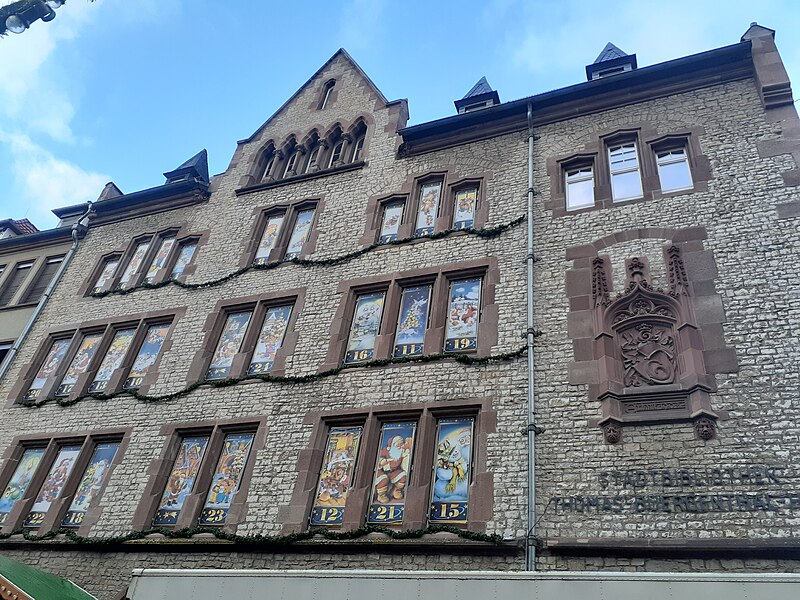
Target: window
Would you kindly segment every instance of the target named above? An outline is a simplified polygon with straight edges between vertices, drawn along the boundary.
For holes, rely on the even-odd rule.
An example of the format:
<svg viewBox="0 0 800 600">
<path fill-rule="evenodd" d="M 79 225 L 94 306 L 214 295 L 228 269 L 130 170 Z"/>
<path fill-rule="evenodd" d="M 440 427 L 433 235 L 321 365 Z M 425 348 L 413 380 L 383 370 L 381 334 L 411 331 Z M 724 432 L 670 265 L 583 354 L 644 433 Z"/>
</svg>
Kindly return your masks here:
<svg viewBox="0 0 800 600">
<path fill-rule="evenodd" d="M 144 260 L 150 246 L 150 239 L 137 244 L 117 284 L 117 289 L 125 289 L 134 286 L 133 280 L 143 266 Z"/>
<path fill-rule="evenodd" d="M 296 175 L 296 166 L 298 158 L 300 154 L 298 150 L 294 150 L 289 157 L 286 163 L 283 176 L 284 178 Z"/>
<path fill-rule="evenodd" d="M 319 110 L 325 109 L 328 105 L 330 101 L 332 93 L 336 83 L 333 79 L 326 82 L 323 88 L 322 97 L 319 106 Z"/>
<path fill-rule="evenodd" d="M 638 155 L 635 142 L 625 144 L 608 147 L 609 157 L 612 197 L 615 202 L 643 197 Z"/>
<path fill-rule="evenodd" d="M 151 522 L 153 526 L 222 526 L 228 523 L 232 506 L 243 506 L 245 493 L 243 487 L 252 469 L 252 457 L 258 424 L 241 424 L 234 426 L 220 426 L 177 433 L 177 450 L 162 484 Z M 190 498 L 196 499 L 189 503 Z"/>
<path fill-rule="evenodd" d="M 457 190 L 454 195 L 453 220 L 453 229 L 469 229 L 474 227 L 476 210 L 478 195 L 478 187 L 469 187 L 463 189 Z"/>
<path fill-rule="evenodd" d="M 419 191 L 415 235 L 420 236 L 431 235 L 435 229 L 436 219 L 438 215 L 439 205 L 442 186 L 442 180 L 421 184 Z"/>
<path fill-rule="evenodd" d="M 161 270 L 165 268 L 168 258 L 176 240 L 174 236 L 170 236 L 166 237 L 163 237 L 156 253 L 152 260 L 144 278 L 144 283 L 153 283 Z"/>
<path fill-rule="evenodd" d="M 317 203 L 305 201 L 284 207 L 274 209 L 264 214 L 261 220 L 259 240 L 254 255 L 252 263 L 256 265 L 263 265 L 280 260 L 290 260 L 301 256 L 313 250 L 313 245 L 310 241 L 313 231 L 314 220 L 316 213 Z"/>
<path fill-rule="evenodd" d="M 656 159 L 662 192 L 668 192 L 692 189 L 693 185 L 686 148 L 675 148 L 673 149 L 656 152 Z"/>
<path fill-rule="evenodd" d="M 283 222 L 285 217 L 285 213 L 279 213 L 268 217 L 256 254 L 254 264 L 267 264 L 269 261 L 270 254 L 276 247 Z"/>
<path fill-rule="evenodd" d="M 481 282 L 480 277 L 470 279 L 459 279 L 450 281 L 448 309 L 446 320 L 446 330 L 444 350 L 448 352 L 474 351 L 477 347 L 478 324 L 480 312 Z"/>
<path fill-rule="evenodd" d="M 1 364 L 12 347 L 14 342 L 0 342 L 0 364 Z"/>
<path fill-rule="evenodd" d="M 24 400 L 39 400 L 52 397 L 73 397 L 85 393 L 97 393 L 113 391 L 121 386 L 125 389 L 137 389 L 143 385 L 145 378 L 158 360 L 163 344 L 171 326 L 172 319 L 164 317 L 156 322 L 145 321 L 124 325 L 98 326 L 54 337 L 46 344 L 41 361 L 25 387 Z"/>
<path fill-rule="evenodd" d="M 62 256 L 51 257 L 46 259 L 45 263 L 37 275 L 33 283 L 28 290 L 22 300 L 22 303 L 33 303 L 39 301 L 55 275 L 59 269 L 64 257 Z"/>
<path fill-rule="evenodd" d="M 315 171 L 319 169 L 318 160 L 321 148 L 321 146 L 317 145 L 311 150 L 304 172 L 307 173 Z"/>
<path fill-rule="evenodd" d="M 222 379 L 233 376 L 268 373 L 272 371 L 278 352 L 283 345 L 293 312 L 294 302 L 284 298 L 258 304 L 252 307 L 226 312 L 223 325 L 217 337 L 217 342 L 205 373 L 205 380 Z M 253 323 L 261 323 L 254 327 Z"/>
<path fill-rule="evenodd" d="M 344 360 L 345 364 L 369 361 L 373 359 L 376 340 L 379 332 L 385 297 L 384 292 L 357 295 L 355 308 L 351 324 L 346 353 Z"/>
<path fill-rule="evenodd" d="M 400 226 L 402 222 L 405 205 L 405 201 L 394 201 L 384 204 L 381 225 L 378 242 L 381 244 L 397 240 Z"/>
<path fill-rule="evenodd" d="M 328 168 L 334 167 L 341 164 L 344 145 L 344 140 L 340 140 L 334 144 L 329 159 L 328 164 Z"/>
<path fill-rule="evenodd" d="M 34 261 L 18 262 L 6 279 L 5 285 L 0 293 L 0 308 L 7 306 L 13 301 L 17 293 L 23 285 L 31 271 Z"/>
<path fill-rule="evenodd" d="M 365 137 L 362 135 L 356 139 L 354 144 L 352 158 L 352 162 L 358 161 L 362 159 L 362 154 L 365 141 Z"/>
<path fill-rule="evenodd" d="M 300 256 L 303 246 L 308 238 L 313 221 L 315 210 L 312 208 L 301 211 L 297 213 L 294 225 L 284 258 L 286 261 Z"/>
<path fill-rule="evenodd" d="M 191 262 L 198 245 L 198 240 L 189 240 L 180 244 L 177 256 L 169 277 L 177 281 L 184 273 L 187 267 Z"/>
<path fill-rule="evenodd" d="M 24 440 L 13 455 L 16 459 L 9 462 L 1 475 L 6 482 L 0 501 L 0 525 L 5 525 L 12 514 L 22 521 L 22 527 L 35 529 L 60 527 L 77 528 L 84 523 L 87 512 L 94 506 L 106 483 L 120 452 L 123 436 L 118 433 L 104 433 L 90 436 L 72 436 L 41 440 Z M 9 467 L 16 462 L 16 466 L 10 474 Z M 21 510 L 11 511 L 20 504 Z"/>
<path fill-rule="evenodd" d="M 422 355 L 424 348 L 424 337 L 427 330 L 432 285 L 422 285 L 406 287 L 402 289 L 393 353 L 394 357 Z"/>
<path fill-rule="evenodd" d="M 104 260 L 103 265 L 92 289 L 92 293 L 99 293 L 110 289 L 114 275 L 120 262 L 120 256 L 113 256 Z"/>
<path fill-rule="evenodd" d="M 565 176 L 566 198 L 566 206 L 567 210 L 574 210 L 594 206 L 595 201 L 594 196 L 594 183 L 593 170 L 592 166 L 586 166 L 567 170 Z"/>
</svg>

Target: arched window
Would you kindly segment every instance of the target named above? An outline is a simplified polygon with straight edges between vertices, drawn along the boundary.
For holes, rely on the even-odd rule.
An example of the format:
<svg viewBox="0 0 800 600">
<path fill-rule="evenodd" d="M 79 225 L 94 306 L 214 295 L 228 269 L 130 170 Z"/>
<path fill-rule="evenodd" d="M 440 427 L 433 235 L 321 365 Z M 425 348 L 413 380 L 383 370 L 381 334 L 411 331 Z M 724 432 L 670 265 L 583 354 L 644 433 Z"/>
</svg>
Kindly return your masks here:
<svg viewBox="0 0 800 600">
<path fill-rule="evenodd" d="M 329 168 L 337 166 L 341 163 L 344 145 L 344 140 L 340 139 L 339 141 L 335 143 L 331 152 L 328 163 Z"/>
<path fill-rule="evenodd" d="M 303 145 L 307 150 L 307 156 L 302 170 L 298 167 L 298 172 L 307 173 L 318 171 L 320 167 L 319 165 L 320 153 L 322 149 L 321 141 L 317 130 L 313 130 L 303 141 Z"/>
<path fill-rule="evenodd" d="M 289 177 L 296 175 L 296 165 L 300 154 L 298 150 L 294 150 L 289 157 L 286 163 L 285 169 L 283 175 L 284 178 Z"/>
<path fill-rule="evenodd" d="M 273 169 L 276 158 L 276 151 L 273 143 L 269 142 L 264 148 L 260 154 L 254 176 L 256 182 L 263 182 L 271 180 L 273 176 Z"/>
<path fill-rule="evenodd" d="M 333 92 L 336 83 L 336 79 L 331 79 L 325 83 L 323 89 L 319 107 L 320 110 L 325 109 L 330 101 L 332 92 Z"/>
<path fill-rule="evenodd" d="M 363 159 L 363 154 L 367 128 L 365 122 L 361 120 L 350 130 L 350 136 L 353 141 L 353 143 L 349 153 L 349 162 L 356 162 Z"/>
<path fill-rule="evenodd" d="M 325 138 L 329 149 L 324 162 L 324 168 L 332 168 L 340 166 L 343 163 L 348 136 L 344 134 L 340 125 L 336 123 L 329 131 Z"/>
</svg>

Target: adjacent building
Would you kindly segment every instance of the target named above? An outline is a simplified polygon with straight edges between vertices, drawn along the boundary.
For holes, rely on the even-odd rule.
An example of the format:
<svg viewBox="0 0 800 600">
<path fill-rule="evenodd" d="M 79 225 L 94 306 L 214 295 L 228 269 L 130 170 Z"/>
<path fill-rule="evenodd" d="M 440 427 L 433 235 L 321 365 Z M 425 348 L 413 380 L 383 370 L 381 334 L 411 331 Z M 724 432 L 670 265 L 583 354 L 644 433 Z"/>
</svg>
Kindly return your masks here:
<svg viewBox="0 0 800 600">
<path fill-rule="evenodd" d="M 344 50 L 338 51 L 251 136 L 239 142 L 228 169 L 210 179 L 204 150 L 165 176 L 165 184 L 126 195 L 110 183 L 97 202 L 54 211 L 67 224 L 92 211 L 88 232 L 0 386 L 5 426 L 0 432 L 2 553 L 71 580 L 102 598 L 123 598 L 133 568 L 521 570 L 531 561 L 538 570 L 797 571 L 800 567 L 797 399 L 800 388 L 798 243 L 800 126 L 772 30 L 753 24 L 734 45 L 648 67 L 610 43 L 575 86 L 504 103 L 483 77 L 457 105 L 454 116 L 409 127 L 406 100 L 388 100 Z M 526 338 L 533 338 L 533 373 L 529 373 Z M 535 481 L 527 478 L 530 455 L 535 455 Z"/>
</svg>

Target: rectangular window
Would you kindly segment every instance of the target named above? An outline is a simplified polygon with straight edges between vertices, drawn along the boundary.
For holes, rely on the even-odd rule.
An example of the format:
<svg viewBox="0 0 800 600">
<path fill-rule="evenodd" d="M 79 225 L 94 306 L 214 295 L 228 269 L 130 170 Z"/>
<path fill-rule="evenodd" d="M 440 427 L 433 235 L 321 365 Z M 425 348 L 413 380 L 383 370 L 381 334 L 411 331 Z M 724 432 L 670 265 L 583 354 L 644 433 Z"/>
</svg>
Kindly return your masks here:
<svg viewBox="0 0 800 600">
<path fill-rule="evenodd" d="M 438 420 L 429 519 L 430 523 L 449 524 L 467 523 L 468 519 L 468 507 L 472 460 L 472 444 L 474 419 L 470 418 L 442 419 Z"/>
<path fill-rule="evenodd" d="M 102 338 L 102 333 L 85 335 L 67 370 L 56 392 L 56 396 L 68 396 L 72 391 L 80 375 L 86 372 L 96 352 Z"/>
<path fill-rule="evenodd" d="M 245 467 L 248 461 L 254 438 L 254 433 L 239 433 L 226 435 L 216 468 L 210 484 L 210 488 L 202 511 L 199 518 L 199 525 L 224 525 L 227 519 L 228 513 L 236 494 L 239 490 Z"/>
<path fill-rule="evenodd" d="M 8 306 L 13 300 L 17 293 L 24 283 L 32 269 L 33 261 L 16 263 L 15 267 L 10 273 L 4 287 L 0 293 L 0 307 Z"/>
<path fill-rule="evenodd" d="M 162 239 L 157 252 L 152 261 L 145 276 L 144 281 L 146 283 L 153 283 L 155 280 L 159 271 L 165 267 L 173 246 L 176 240 L 175 237 L 167 237 Z"/>
<path fill-rule="evenodd" d="M 378 242 L 382 244 L 397 240 L 399 230 L 402 220 L 405 204 L 403 201 L 386 204 L 383 209 L 382 223 Z"/>
<path fill-rule="evenodd" d="M 25 399 L 35 399 L 39 398 L 42 389 L 49 378 L 53 377 L 58 370 L 66 354 L 71 342 L 71 338 L 66 338 L 53 341 L 51 346 L 32 382 L 25 396 Z"/>
<path fill-rule="evenodd" d="M 619 201 L 639 198 L 643 195 L 636 144 L 632 142 L 626 144 L 609 147 L 609 157 L 613 201 Z"/>
<path fill-rule="evenodd" d="M 18 500 L 24 497 L 42 459 L 45 453 L 45 447 L 40 448 L 29 448 L 25 449 L 15 470 L 0 499 L 0 526 L 5 524 L 9 514 Z"/>
<path fill-rule="evenodd" d="M 478 193 L 478 188 L 469 188 L 460 190 L 455 193 L 453 227 L 458 230 L 469 229 L 473 227 L 475 222 L 475 215 Z"/>
<path fill-rule="evenodd" d="M 33 504 L 30 511 L 23 522 L 23 527 L 38 528 L 42 523 L 53 502 L 59 499 L 81 451 L 81 445 L 70 445 L 61 447 Z"/>
<path fill-rule="evenodd" d="M 157 360 L 162 346 L 170 326 L 169 324 L 150 325 L 123 387 L 126 389 L 138 389 L 142 384 L 146 375 L 149 370 Z"/>
<path fill-rule="evenodd" d="M 402 422 L 400 423 L 384 423 L 382 427 L 367 518 L 367 523 L 390 524 L 398 524 L 403 522 L 405 504 L 416 430 L 416 422 Z"/>
<path fill-rule="evenodd" d="M 197 241 L 191 240 L 180 245 L 180 249 L 170 275 L 170 279 L 178 279 L 184 272 L 186 268 L 191 262 L 197 247 Z"/>
<path fill-rule="evenodd" d="M 595 202 L 594 193 L 594 187 L 593 168 L 589 166 L 567 170 L 565 177 L 566 185 L 566 210 L 574 210 L 594 206 Z"/>
<path fill-rule="evenodd" d="M 448 352 L 462 352 L 473 351 L 477 349 L 477 337 L 480 312 L 481 278 L 455 280 L 450 282 L 448 311 L 446 317 L 446 326 L 444 350 Z"/>
<path fill-rule="evenodd" d="M 284 258 L 286 260 L 294 259 L 300 256 L 303 247 L 310 233 L 315 211 L 314 209 L 309 209 L 298 212 L 293 229 Z"/>
<path fill-rule="evenodd" d="M 229 376 L 234 358 L 239 352 L 252 315 L 252 311 L 242 311 L 228 314 L 206 375 L 206 380 L 223 379 Z"/>
<path fill-rule="evenodd" d="M 344 362 L 348 364 L 368 361 L 373 358 L 375 345 L 380 328 L 385 292 L 378 292 L 374 293 L 358 295 L 351 325 Z"/>
<path fill-rule="evenodd" d="M 271 371 L 277 353 L 282 345 L 291 315 L 292 309 L 291 305 L 268 308 L 265 317 L 247 373 L 252 374 L 267 373 Z"/>
<path fill-rule="evenodd" d="M 150 246 L 150 240 L 144 242 L 140 242 L 136 247 L 123 273 L 117 286 L 119 290 L 131 287 L 132 282 L 142 266 L 146 255 Z"/>
<path fill-rule="evenodd" d="M 424 184 L 420 187 L 418 209 L 415 236 L 421 236 L 430 235 L 434 233 L 436 221 L 438 214 L 442 183 L 441 181 Z"/>
<path fill-rule="evenodd" d="M 668 192 L 692 189 L 693 183 L 687 154 L 685 148 L 678 148 L 661 152 L 657 152 L 657 163 L 662 192 Z"/>
<path fill-rule="evenodd" d="M 255 257 L 254 264 L 264 265 L 268 263 L 270 254 L 277 244 L 286 213 L 281 213 L 268 217 Z"/>
<path fill-rule="evenodd" d="M 99 293 L 109 289 L 115 273 L 120 261 L 119 257 L 113 257 L 105 260 L 103 267 L 92 289 L 92 293 Z"/>
<path fill-rule="evenodd" d="M 68 510 L 62 520 L 61 527 L 79 527 L 83 522 L 86 512 L 103 487 L 110 471 L 113 461 L 120 446 L 119 442 L 98 443 L 79 483 Z"/>
<path fill-rule="evenodd" d="M 209 440 L 209 436 L 195 436 L 183 438 L 179 450 L 174 462 L 153 521 L 153 526 L 168 526 L 175 525 L 187 497 L 193 490 Z"/>
<path fill-rule="evenodd" d="M 110 380 L 113 375 L 120 367 L 134 338 L 136 331 L 136 327 L 119 330 L 115 332 L 111 342 L 91 384 L 88 389 L 88 393 L 97 393 L 106 391 Z"/>
<path fill-rule="evenodd" d="M 315 494 L 310 520 L 310 525 L 340 525 L 343 519 L 344 511 L 353 481 L 363 427 L 339 427 L 331 428 L 328 435 L 327 442 Z"/>
<path fill-rule="evenodd" d="M 393 355 L 397 357 L 422 355 L 424 350 L 424 339 L 427 328 L 432 284 L 404 288 L 402 292 Z"/>
<path fill-rule="evenodd" d="M 60 267 L 64 257 L 62 256 L 47 258 L 45 264 L 39 272 L 32 286 L 30 287 L 22 300 L 22 303 L 33 303 L 39 301 L 55 275 Z"/>
</svg>

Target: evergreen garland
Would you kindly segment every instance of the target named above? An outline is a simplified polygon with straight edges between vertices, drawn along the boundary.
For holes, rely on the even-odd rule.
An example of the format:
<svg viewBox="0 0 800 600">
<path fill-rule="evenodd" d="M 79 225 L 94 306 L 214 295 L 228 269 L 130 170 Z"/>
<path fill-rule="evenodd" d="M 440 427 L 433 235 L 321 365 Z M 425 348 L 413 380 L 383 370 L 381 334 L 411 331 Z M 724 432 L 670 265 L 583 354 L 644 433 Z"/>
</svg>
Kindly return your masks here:
<svg viewBox="0 0 800 600">
<path fill-rule="evenodd" d="M 142 540 L 153 534 L 160 534 L 169 539 L 189 539 L 198 534 L 210 534 L 220 540 L 243 546 L 256 547 L 290 546 L 297 543 L 310 540 L 317 536 L 333 541 L 343 541 L 359 539 L 372 533 L 381 533 L 394 540 L 418 539 L 423 536 L 443 532 L 452 533 L 463 539 L 491 544 L 497 546 L 507 546 L 500 535 L 475 532 L 449 526 L 431 525 L 424 529 L 398 531 L 386 527 L 367 525 L 351 531 L 338 531 L 319 528 L 310 529 L 306 531 L 284 535 L 240 535 L 211 527 L 197 527 L 181 529 L 154 528 L 138 531 L 133 531 L 121 536 L 97 537 L 86 537 L 78 535 L 73 528 L 61 528 L 49 531 L 39 536 L 26 529 L 20 528 L 8 533 L 0 533 L 0 541 L 6 540 L 15 535 L 21 535 L 26 541 L 33 542 L 48 541 L 61 534 L 75 544 L 90 547 L 107 547 Z"/>
<path fill-rule="evenodd" d="M 471 234 L 483 238 L 492 238 L 524 222 L 526 217 L 523 215 L 505 224 L 479 229 L 449 229 L 422 236 L 413 236 L 384 243 L 377 242 L 363 248 L 345 254 L 330 258 L 314 259 L 298 258 L 276 261 L 261 265 L 252 264 L 238 269 L 219 278 L 199 283 L 187 283 L 174 279 L 169 279 L 156 283 L 143 283 L 130 288 L 107 290 L 90 294 L 90 296 L 101 298 L 110 295 L 125 295 L 140 289 L 157 289 L 171 285 L 190 290 L 203 289 L 219 286 L 252 270 L 271 270 L 285 264 L 295 264 L 303 267 L 330 266 L 341 264 L 359 257 L 382 247 L 406 244 L 414 240 L 427 239 L 439 239 L 460 232 Z"/>
<path fill-rule="evenodd" d="M 525 354 L 528 346 L 523 346 L 516 350 L 500 354 L 481 357 L 455 353 L 442 353 L 410 357 L 384 358 L 356 364 L 344 364 L 321 372 L 296 376 L 285 376 L 265 374 L 253 374 L 240 377 L 217 380 L 203 380 L 195 382 L 180 390 L 162 395 L 144 395 L 135 390 L 120 390 L 110 393 L 88 393 L 72 399 L 66 398 L 48 398 L 40 401 L 23 399 L 17 403 L 34 409 L 54 401 L 62 407 L 71 406 L 85 399 L 108 400 L 124 395 L 128 395 L 139 401 L 147 403 L 158 403 L 171 401 L 186 396 L 203 385 L 218 388 L 233 386 L 248 380 L 257 380 L 282 384 L 302 384 L 334 376 L 348 369 L 367 367 L 381 367 L 394 364 L 413 363 L 426 363 L 446 359 L 451 359 L 460 364 L 469 365 L 476 365 L 513 360 Z"/>
</svg>

